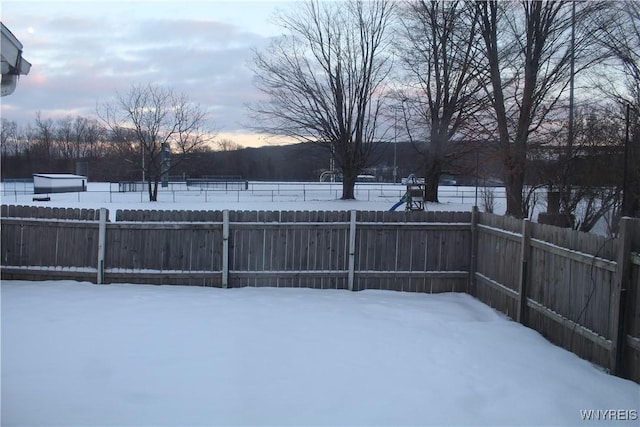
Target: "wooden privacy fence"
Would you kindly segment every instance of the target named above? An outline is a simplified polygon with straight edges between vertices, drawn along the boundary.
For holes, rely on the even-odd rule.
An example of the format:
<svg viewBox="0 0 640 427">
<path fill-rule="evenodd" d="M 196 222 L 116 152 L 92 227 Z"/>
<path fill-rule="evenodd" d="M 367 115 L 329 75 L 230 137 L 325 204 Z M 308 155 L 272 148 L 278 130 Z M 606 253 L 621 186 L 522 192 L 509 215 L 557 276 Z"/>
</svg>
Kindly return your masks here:
<svg viewBox="0 0 640 427">
<path fill-rule="evenodd" d="M 108 222 L 108 211 L 2 206 L 2 278 L 37 280 L 63 278 L 108 283 L 121 282 L 163 284 L 180 284 L 225 287 L 256 286 L 294 286 L 353 290 L 376 289 L 422 292 L 465 292 L 539 332 L 553 342 L 620 375 L 640 381 L 640 220 L 623 219 L 620 237 L 612 239 L 485 213 L 455 212 L 352 212 L 176 211 L 118 210 L 114 222 Z"/>
<path fill-rule="evenodd" d="M 297 211 L 285 212 L 243 211 L 116 211 L 116 222 L 105 221 L 109 212 L 94 212 L 87 218 L 59 219 L 52 210 L 49 219 L 45 207 L 31 213 L 27 207 L 3 206 L 2 252 L 4 277 L 70 277 L 101 282 L 167 283 L 223 287 L 256 286 L 297 286 L 356 290 L 371 289 L 399 290 L 423 292 L 466 291 L 468 284 L 471 237 L 469 230 L 470 212 L 322 212 Z M 99 244 L 101 234 L 104 244 Z"/>
<path fill-rule="evenodd" d="M 552 342 L 590 361 L 608 368 L 612 372 L 640 382 L 640 261 L 640 220 L 624 218 L 621 223 L 620 236 L 616 239 L 500 216 L 482 213 L 473 215 L 473 254 L 470 293 L 480 300 L 540 333 Z"/>
</svg>

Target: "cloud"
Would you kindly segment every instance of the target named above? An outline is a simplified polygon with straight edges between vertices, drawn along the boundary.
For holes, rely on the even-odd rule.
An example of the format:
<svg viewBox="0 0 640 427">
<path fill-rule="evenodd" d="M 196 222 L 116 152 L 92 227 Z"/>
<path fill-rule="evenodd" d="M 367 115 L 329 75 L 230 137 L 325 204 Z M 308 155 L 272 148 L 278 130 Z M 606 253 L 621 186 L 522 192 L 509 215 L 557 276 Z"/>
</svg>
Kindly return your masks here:
<svg viewBox="0 0 640 427">
<path fill-rule="evenodd" d="M 96 103 L 108 101 L 118 92 L 125 92 L 134 84 L 146 83 L 163 84 L 185 94 L 211 111 L 214 121 L 221 132 L 241 134 L 246 112 L 244 105 L 259 97 L 252 83 L 253 77 L 248 65 L 252 57 L 252 49 L 264 47 L 274 32 L 259 31 L 260 19 L 266 21 L 269 9 L 265 5 L 259 18 L 246 11 L 255 7 L 243 2 L 218 3 L 206 2 L 187 3 L 183 2 L 52 2 L 38 3 L 9 1 L 3 4 L 3 13 L 12 17 L 6 24 L 24 45 L 24 57 L 32 63 L 31 74 L 22 77 L 14 94 L 2 100 L 2 117 L 24 124 L 32 123 L 38 110 L 44 118 L 58 118 L 65 115 L 95 116 Z"/>
</svg>

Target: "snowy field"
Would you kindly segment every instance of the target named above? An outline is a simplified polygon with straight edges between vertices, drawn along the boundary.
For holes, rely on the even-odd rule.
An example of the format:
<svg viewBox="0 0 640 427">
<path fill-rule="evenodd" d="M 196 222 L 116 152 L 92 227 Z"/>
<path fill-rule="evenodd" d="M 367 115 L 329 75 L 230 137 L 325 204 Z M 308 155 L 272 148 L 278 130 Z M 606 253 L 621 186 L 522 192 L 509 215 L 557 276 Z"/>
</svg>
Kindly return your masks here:
<svg viewBox="0 0 640 427">
<path fill-rule="evenodd" d="M 33 282 L 3 281 L 1 285 L 2 425 L 47 426 L 380 425 L 638 425 L 640 385 L 613 376 L 549 342 L 535 332 L 509 320 L 466 294 L 429 295 L 382 291 L 351 292 L 326 290 L 258 288 L 226 289 L 169 286 L 119 285 L 102 286 L 68 281 Z M 110 184 L 90 183 L 87 193 L 52 194 L 50 202 L 32 202 L 33 193 L 3 188 L 2 203 L 83 208 L 109 208 L 113 220 L 117 209 L 298 210 L 387 210 L 402 197 L 401 185 L 358 184 L 356 201 L 341 201 L 339 184 L 252 183 L 246 191 L 162 191 L 157 203 L 145 202 L 145 193 L 120 193 Z M 428 204 L 427 210 L 470 210 L 474 202 L 474 188 L 452 187 L 441 189 L 441 204 Z M 498 214 L 503 201 L 497 188 Z"/>
<path fill-rule="evenodd" d="M 400 184 L 387 184 L 359 183 L 356 187 L 356 200 L 341 200 L 341 183 L 303 183 L 249 182 L 247 190 L 209 190 L 172 184 L 169 189 L 160 189 L 157 202 L 149 202 L 147 192 L 120 192 L 118 183 L 88 183 L 88 192 L 49 194 L 51 200 L 46 202 L 33 202 L 33 184 L 13 183 L 2 183 L 2 203 L 6 204 L 82 208 L 108 208 L 114 220 L 116 209 L 136 209 L 241 210 L 388 210 L 401 199 L 407 188 Z M 475 187 L 442 186 L 439 195 L 441 203 L 428 203 L 427 210 L 470 211 L 475 202 Z M 496 213 L 504 213 L 505 203 L 503 188 L 495 188 Z M 478 195 L 480 204 L 481 190 Z"/>
<path fill-rule="evenodd" d="M 466 294 L 425 295 L 394 292 L 259 288 L 224 289 L 191 287 L 135 285 L 98 285 L 64 281 L 41 282 L 2 281 L 2 425 L 90 426 L 313 425 L 621 425 L 636 425 L 640 402 L 640 385 L 610 376 L 578 357 L 547 342 L 539 334 L 505 318 Z"/>
</svg>

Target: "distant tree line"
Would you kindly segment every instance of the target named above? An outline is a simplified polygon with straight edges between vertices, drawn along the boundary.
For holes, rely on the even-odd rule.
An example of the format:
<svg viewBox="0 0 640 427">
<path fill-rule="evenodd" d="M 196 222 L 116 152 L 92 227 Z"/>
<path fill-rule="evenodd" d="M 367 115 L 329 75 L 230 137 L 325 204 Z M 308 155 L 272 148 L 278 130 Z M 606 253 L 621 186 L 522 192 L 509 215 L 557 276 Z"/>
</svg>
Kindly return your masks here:
<svg viewBox="0 0 640 427">
<path fill-rule="evenodd" d="M 1 173 L 2 179 L 31 178 L 33 173 L 85 173 L 91 182 L 142 181 L 140 152 L 124 153 L 118 141 L 94 119 L 79 117 L 43 121 L 38 115 L 34 122 L 23 127 L 12 121 L 2 118 Z M 251 180 L 276 181 L 318 181 L 322 172 L 330 170 L 330 153 L 316 143 L 304 143 L 246 148 L 228 139 L 222 139 L 200 147 L 175 168 L 171 170 L 171 180 L 210 176 L 239 176 Z M 621 186 L 619 171 L 623 168 L 623 147 L 618 140 L 624 124 L 612 116 L 607 119 L 601 116 L 591 115 L 589 120 L 604 123 L 600 125 L 588 125 L 592 132 L 600 132 L 600 137 L 581 138 L 574 149 L 571 183 L 577 185 L 596 185 Z M 458 184 L 469 185 L 494 185 L 501 182 L 501 164 L 496 143 L 471 140 L 460 144 L 466 154 L 449 163 L 442 173 L 453 177 Z M 555 180 L 565 167 L 549 147 L 541 147 L 530 159 L 526 182 L 530 186 L 543 186 Z M 375 162 L 373 166 L 363 170 L 363 174 L 373 174 L 379 182 L 393 182 L 394 145 L 387 143 L 371 144 Z M 416 155 L 415 146 L 409 141 L 398 141 L 396 147 L 397 181 L 410 174 L 419 175 L 423 166 L 423 159 Z M 69 131 L 68 123 L 91 123 L 87 126 L 78 126 Z M 75 141 L 76 149 L 68 151 L 69 141 Z M 609 139 L 607 146 L 596 143 Z"/>
<path fill-rule="evenodd" d="M 77 116 L 59 120 L 43 119 L 38 114 L 33 122 L 23 126 L 3 118 L 1 128 L 2 143 L 0 154 L 0 171 L 2 179 L 31 178 L 33 173 L 76 173 L 86 174 L 91 182 L 142 181 L 141 152 L 138 148 L 123 150 L 122 143 L 110 130 L 95 119 Z M 246 148 L 228 139 L 217 139 L 194 150 L 170 172 L 170 179 L 197 178 L 208 176 L 239 176 L 251 180 L 278 181 L 318 181 L 321 173 L 330 169 L 330 153 L 317 144 L 308 143 L 252 148 Z M 370 169 L 381 181 L 392 182 L 393 154 L 390 144 L 379 143 L 373 150 L 377 159 L 377 166 Z M 419 172 L 420 166 L 409 143 L 398 143 L 397 152 L 397 162 L 401 176 Z"/>
</svg>

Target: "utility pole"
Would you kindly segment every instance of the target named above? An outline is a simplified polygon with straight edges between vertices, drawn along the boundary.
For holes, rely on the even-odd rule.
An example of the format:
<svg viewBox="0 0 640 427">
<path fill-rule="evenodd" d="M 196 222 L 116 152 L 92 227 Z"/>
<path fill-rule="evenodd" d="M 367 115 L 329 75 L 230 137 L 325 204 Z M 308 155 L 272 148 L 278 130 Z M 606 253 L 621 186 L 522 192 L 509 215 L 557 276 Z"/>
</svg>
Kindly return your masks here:
<svg viewBox="0 0 640 427">
<path fill-rule="evenodd" d="M 574 142 L 574 109 L 575 65 L 575 0 L 573 0 L 572 3 L 571 37 L 570 72 L 570 95 L 569 116 L 569 120 L 568 127 L 569 125 L 568 147 L 569 155 Z"/>
<path fill-rule="evenodd" d="M 395 109 L 394 107 L 394 148 L 393 169 L 393 184 L 397 183 L 397 105 Z"/>
<path fill-rule="evenodd" d="M 628 199 L 627 195 L 628 193 L 627 173 L 628 165 L 628 153 L 630 138 L 630 104 L 626 104 L 626 127 L 625 138 L 624 153 L 623 166 L 622 205 L 622 216 L 632 216 L 632 212 L 629 212 Z"/>
</svg>

